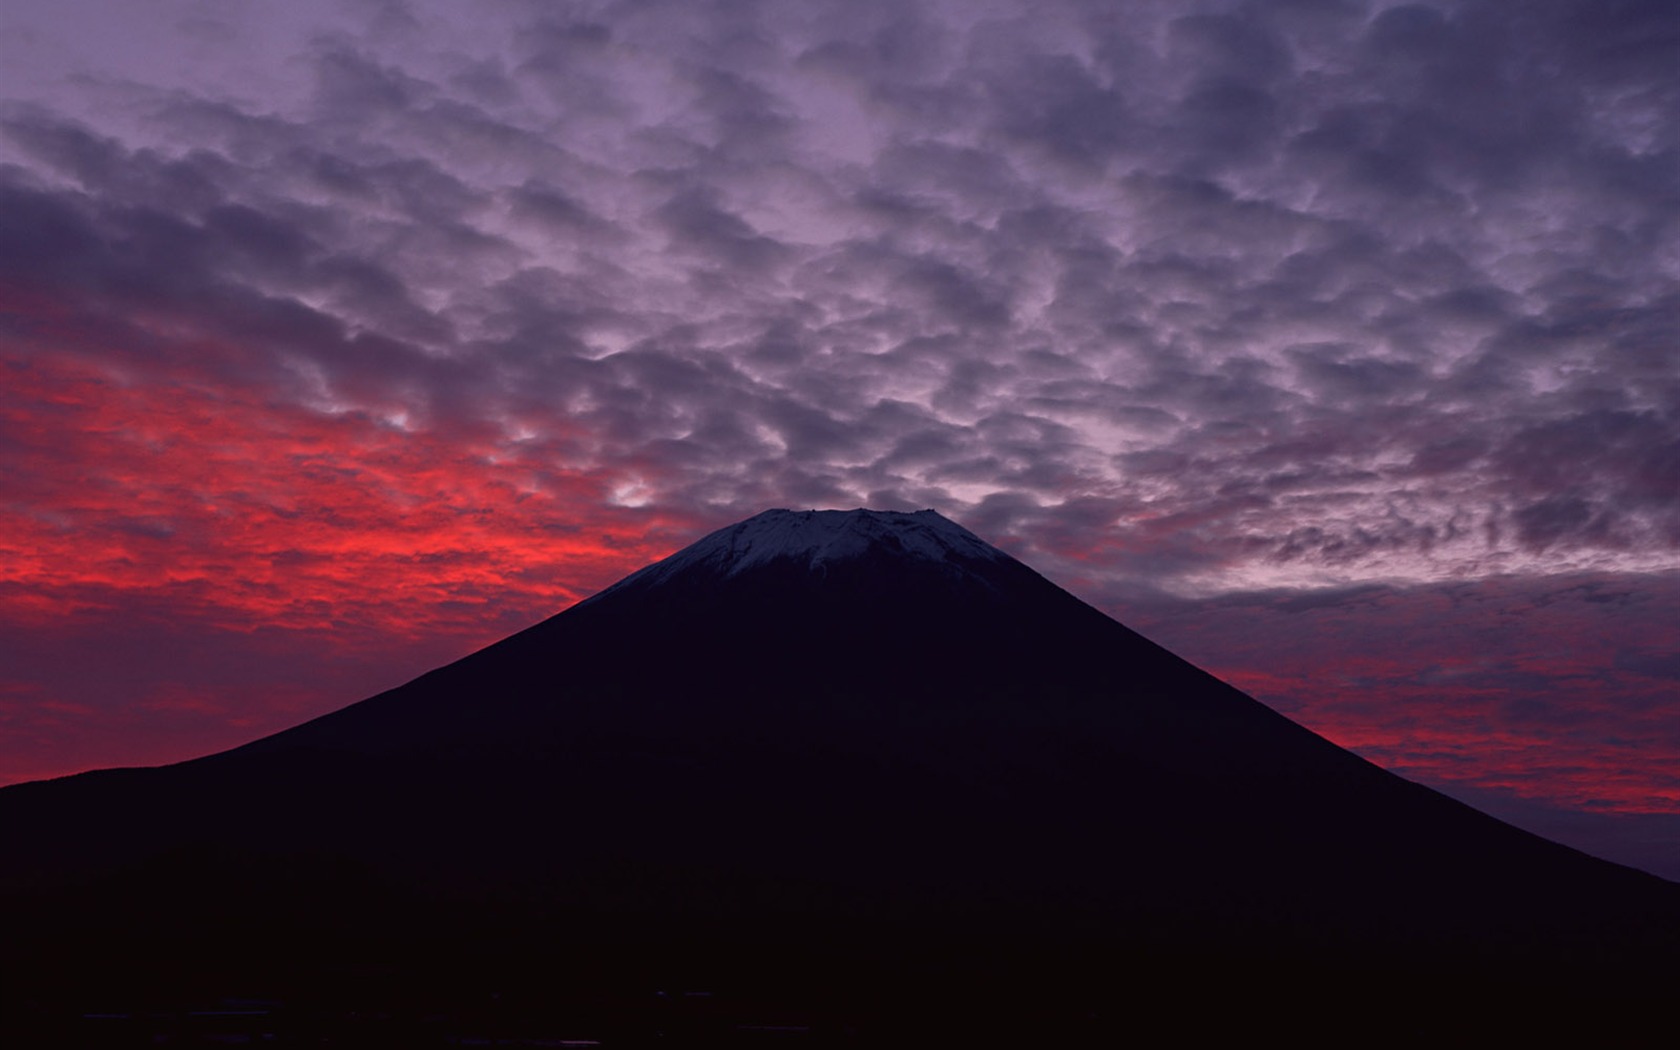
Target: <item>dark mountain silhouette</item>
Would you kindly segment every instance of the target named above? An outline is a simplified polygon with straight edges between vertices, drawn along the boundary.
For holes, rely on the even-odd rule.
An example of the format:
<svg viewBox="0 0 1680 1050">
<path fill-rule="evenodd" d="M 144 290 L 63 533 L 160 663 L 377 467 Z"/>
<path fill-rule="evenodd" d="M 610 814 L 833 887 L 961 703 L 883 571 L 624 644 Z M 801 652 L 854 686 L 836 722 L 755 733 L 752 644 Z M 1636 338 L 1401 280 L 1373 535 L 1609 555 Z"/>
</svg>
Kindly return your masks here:
<svg viewBox="0 0 1680 1050">
<path fill-rule="evenodd" d="M 1016 1030 L 1101 1041 L 1122 1033 L 1278 1029 L 1358 1040 L 1639 1028 L 1679 974 L 1680 886 L 1546 842 L 1369 765 L 1166 652 L 935 513 L 771 511 L 719 532 L 549 620 L 394 690 L 229 752 L 164 768 L 107 771 L 0 789 L 0 900 L 13 941 L 4 972 L 11 1023 L 42 1029 L 105 1004 L 260 994 L 342 1020 L 376 1000 L 389 1017 L 495 1001 L 526 1020 L 563 1007 L 628 1041 L 687 1023 L 651 998 L 654 988 L 719 988 L 742 1012 L 705 1014 L 718 1032 L 752 1011 L 815 1018 L 808 1038 Z"/>
</svg>

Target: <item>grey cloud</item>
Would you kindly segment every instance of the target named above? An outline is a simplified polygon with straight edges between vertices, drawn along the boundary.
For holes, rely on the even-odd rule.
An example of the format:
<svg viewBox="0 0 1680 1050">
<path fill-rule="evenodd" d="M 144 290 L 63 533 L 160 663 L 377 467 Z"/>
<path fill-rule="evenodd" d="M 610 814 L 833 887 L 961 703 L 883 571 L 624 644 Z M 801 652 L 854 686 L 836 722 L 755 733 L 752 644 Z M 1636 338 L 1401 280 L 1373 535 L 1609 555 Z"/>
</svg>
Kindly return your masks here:
<svg viewBox="0 0 1680 1050">
<path fill-rule="evenodd" d="M 8 186 L 18 224 L 0 246 L 0 266 L 19 266 L 19 281 L 74 309 L 85 334 L 83 353 L 98 352 L 140 368 L 167 364 L 186 368 L 236 386 L 270 383 L 287 390 L 296 383 L 289 362 L 305 358 L 321 365 L 329 382 L 384 404 L 391 398 L 371 391 L 411 386 L 417 369 L 424 386 L 424 358 L 386 336 L 352 333 L 346 318 L 374 319 L 395 331 L 447 339 L 447 330 L 411 301 L 405 284 L 390 272 L 366 259 L 325 255 L 307 211 L 280 207 L 277 214 L 242 203 L 214 203 L 198 215 L 193 210 L 111 201 L 15 185 Z M 342 314 L 330 314 L 297 300 L 297 293 L 337 291 Z M 152 323 L 135 324 L 135 318 L 167 318 L 165 327 L 197 336 L 184 342 L 159 336 Z M 168 192 L 152 187 L 165 204 L 174 203 Z"/>
<path fill-rule="evenodd" d="M 1672 60 L 1674 48 L 1680 45 L 1680 13 L 1662 0 L 1616 0 L 1605 4 L 1551 4 L 1541 8 L 1548 27 L 1573 69 L 1611 82 L 1668 83 L 1673 73 Z"/>
<path fill-rule="evenodd" d="M 204 229 L 227 244 L 230 254 L 242 257 L 263 273 L 283 278 L 300 273 L 310 259 L 319 253 L 320 245 L 295 221 L 285 221 L 245 204 L 234 203 L 214 207 L 204 212 Z"/>
<path fill-rule="evenodd" d="M 861 83 L 875 85 L 894 82 L 916 82 L 926 79 L 929 69 L 938 69 L 949 54 L 952 35 L 949 28 L 927 17 L 923 12 L 893 4 L 876 4 L 880 16 L 871 18 L 864 4 L 850 5 L 842 17 L 849 25 L 859 18 L 866 22 L 864 30 L 855 37 L 845 36 L 823 40 L 797 55 L 797 62 L 802 66 L 818 70 L 841 73 Z"/>
<path fill-rule="evenodd" d="M 985 287 L 974 273 L 935 256 L 926 255 L 904 260 L 900 275 L 903 285 L 918 292 L 925 307 L 960 327 L 996 327 L 1009 321 L 1009 305 L 999 292 Z"/>
<path fill-rule="evenodd" d="M 909 214 L 920 212 L 928 219 L 947 218 L 959 224 L 965 216 L 952 214 L 957 211 L 987 215 L 1004 210 L 1034 196 L 1006 155 L 982 148 L 959 146 L 935 140 L 892 143 L 876 156 L 871 173 L 870 198 L 888 209 L 900 209 Z"/>
<path fill-rule="evenodd" d="M 101 186 L 111 181 L 125 165 L 127 151 L 114 139 L 96 134 L 78 123 L 60 119 L 39 110 L 15 109 L 8 113 L 0 126 L 7 138 L 52 167 L 64 171 L 85 185 Z"/>
<path fill-rule="evenodd" d="M 532 178 L 508 192 L 508 199 L 515 216 L 524 221 L 535 222 L 563 235 L 584 235 L 599 237 L 612 233 L 610 225 L 578 200 L 557 187 Z"/>
<path fill-rule="evenodd" d="M 1452 35 L 1446 16 L 1435 8 L 1423 5 L 1398 5 L 1382 11 L 1372 22 L 1368 30 L 1367 39 L 1372 50 L 1386 58 L 1426 60 L 1451 44 Z"/>
<path fill-rule="evenodd" d="M 0 134 L 52 168 L 71 176 L 87 192 L 99 194 L 103 200 L 173 210 L 193 212 L 216 204 L 224 198 L 223 184 L 231 175 L 231 166 L 225 158 L 210 150 L 196 149 L 174 158 L 151 149 L 126 150 L 118 140 L 97 134 L 80 124 L 37 110 L 21 108 L 0 115 Z"/>
<path fill-rule="evenodd" d="M 1586 501 L 1574 496 L 1558 496 L 1547 498 L 1522 508 L 1513 515 L 1522 541 L 1539 550 L 1543 550 L 1567 534 L 1585 529 L 1595 520 L 1591 507 Z"/>
<path fill-rule="evenodd" d="M 1617 655 L 1616 664 L 1618 668 L 1649 677 L 1680 682 L 1680 652 L 1657 653 L 1635 652 L 1622 652 Z"/>
<path fill-rule="evenodd" d="M 1071 54 L 1031 54 L 1014 58 L 1008 78 L 986 81 L 994 129 L 1005 141 L 1018 142 L 1039 150 L 1054 159 L 1085 166 L 1100 166 L 1112 156 L 1125 150 L 1133 134 L 1133 123 L 1121 93 Z M 1015 41 L 1015 29 L 1001 24 L 981 34 L 981 46 L 1008 49 Z M 989 57 L 983 52 L 976 58 L 983 63 Z"/>
<path fill-rule="evenodd" d="M 338 399 L 410 405 L 433 425 L 595 427 L 568 447 L 606 471 L 665 462 L 655 499 L 749 500 L 778 483 L 856 503 L 871 495 L 984 511 L 1035 544 L 1061 523 L 1097 521 L 1134 545 L 1105 552 L 1101 570 L 1144 584 L 1285 563 L 1356 573 L 1409 550 L 1411 572 L 1456 549 L 1461 565 L 1519 550 L 1581 559 L 1662 553 L 1680 532 L 1675 483 L 1680 233 L 1673 71 L 1653 60 L 1674 19 L 1657 5 L 1541 4 L 1519 20 L 1494 3 L 1385 8 L 1303 0 L 1261 5 L 1049 4 L 975 24 L 965 12 L 889 4 L 810 8 L 807 18 L 749 5 L 613 8 L 576 23 L 548 12 L 491 31 L 499 46 L 428 50 L 423 26 L 360 39 L 318 37 L 300 57 L 315 69 L 314 93 L 291 111 L 256 113 L 210 95 L 163 91 L 148 101 L 155 137 L 45 110 L 9 109 L 5 267 L 72 295 L 131 347 L 149 344 L 110 303 L 147 301 L 252 349 L 249 360 L 202 365 L 304 395 L 295 365 L 307 363 Z"/>
<path fill-rule="evenodd" d="M 87 279 L 79 272 L 100 244 L 100 235 L 72 198 L 52 194 L 19 178 L 5 178 L 18 172 L 0 172 L 0 238 L 0 271 L 23 283 L 82 282 Z"/>
<path fill-rule="evenodd" d="M 716 138 L 711 146 L 732 163 L 761 157 L 773 161 L 782 156 L 786 146 L 786 138 L 797 123 L 784 109 L 775 95 L 750 79 L 724 69 L 709 67 L 699 70 L 694 76 L 697 92 L 697 105 L 708 114 L 713 124 Z"/>
<path fill-rule="evenodd" d="M 1598 409 L 1529 426 L 1513 434 L 1497 452 L 1494 462 L 1516 491 L 1539 497 L 1513 515 L 1524 541 L 1541 549 L 1569 537 L 1612 544 L 1639 543 L 1646 529 L 1655 532 L 1655 542 L 1672 544 L 1680 531 L 1680 485 L 1674 467 L 1680 455 L 1680 421 L 1671 413 Z"/>
<path fill-rule="evenodd" d="M 736 214 L 719 205 L 712 194 L 702 189 L 686 189 L 677 193 L 657 210 L 657 218 L 678 242 L 694 249 L 702 258 L 717 261 L 735 269 L 760 270 L 782 261 L 787 255 L 787 248 L 775 240 L 760 233 Z"/>
<path fill-rule="evenodd" d="M 1427 442 L 1416 449 L 1409 464 L 1411 469 L 1423 475 L 1443 475 L 1462 470 L 1472 465 L 1488 451 L 1490 446 L 1485 439 L 1472 433 Z"/>
<path fill-rule="evenodd" d="M 324 38 L 317 42 L 315 61 L 316 92 L 315 103 L 318 114 L 333 123 L 339 124 L 372 120 L 413 109 L 433 94 L 429 84 L 390 65 L 384 65 L 364 54 L 347 40 Z"/>
<path fill-rule="evenodd" d="M 1427 378 L 1422 368 L 1412 362 L 1385 360 L 1361 354 L 1358 348 L 1340 344 L 1320 344 L 1293 346 L 1285 351 L 1295 364 L 1298 376 L 1308 390 L 1327 399 L 1355 403 L 1374 399 L 1383 400 L 1408 396 L 1423 389 Z"/>
<path fill-rule="evenodd" d="M 931 427 L 911 431 L 898 438 L 890 452 L 876 462 L 875 466 L 896 472 L 946 464 L 957 458 L 970 454 L 975 444 L 972 433 L 960 428 L 936 424 Z"/>
<path fill-rule="evenodd" d="M 1264 21 L 1228 13 L 1198 13 L 1174 19 L 1168 26 L 1169 57 L 1175 64 L 1206 71 L 1209 76 L 1221 76 L 1269 84 L 1288 75 L 1294 66 L 1291 51 L 1277 29 Z"/>
<path fill-rule="evenodd" d="M 1267 153 L 1275 143 L 1278 126 L 1277 104 L 1268 92 L 1238 80 L 1227 78 L 1210 78 L 1197 83 L 1182 100 L 1177 121 L 1185 133 L 1186 143 L 1194 149 L 1200 167 L 1215 169 L 1229 163 Z"/>
</svg>

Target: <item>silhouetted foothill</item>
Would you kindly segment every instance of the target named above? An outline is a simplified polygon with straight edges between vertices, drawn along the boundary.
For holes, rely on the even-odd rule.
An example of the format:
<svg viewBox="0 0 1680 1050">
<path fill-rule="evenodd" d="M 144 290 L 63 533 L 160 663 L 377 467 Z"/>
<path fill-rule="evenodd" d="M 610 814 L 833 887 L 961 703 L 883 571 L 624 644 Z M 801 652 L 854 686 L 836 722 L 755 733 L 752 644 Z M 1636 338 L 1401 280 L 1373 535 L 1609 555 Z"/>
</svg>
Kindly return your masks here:
<svg viewBox="0 0 1680 1050">
<path fill-rule="evenodd" d="M 107 1002 L 262 994 L 336 1017 L 366 999 L 401 1017 L 416 1001 L 558 1003 L 628 1041 L 650 1033 L 653 988 L 718 988 L 713 1036 L 750 1014 L 815 1018 L 803 1028 L 834 1036 L 1019 1030 L 1095 1039 L 1151 1026 L 1323 1029 L 1382 1014 L 1415 1035 L 1448 1018 L 1493 1033 L 1644 1016 L 1647 994 L 1675 977 L 1680 887 L 1538 839 L 1368 764 L 1162 650 L 937 513 L 770 511 L 715 533 L 547 621 L 401 687 L 236 750 L 161 769 L 107 771 L 0 790 L 0 875 L 8 926 L 22 931 L 5 978 L 30 1019 Z M 1207 999 L 1233 1004 L 1216 1018 L 1193 1005 Z"/>
</svg>

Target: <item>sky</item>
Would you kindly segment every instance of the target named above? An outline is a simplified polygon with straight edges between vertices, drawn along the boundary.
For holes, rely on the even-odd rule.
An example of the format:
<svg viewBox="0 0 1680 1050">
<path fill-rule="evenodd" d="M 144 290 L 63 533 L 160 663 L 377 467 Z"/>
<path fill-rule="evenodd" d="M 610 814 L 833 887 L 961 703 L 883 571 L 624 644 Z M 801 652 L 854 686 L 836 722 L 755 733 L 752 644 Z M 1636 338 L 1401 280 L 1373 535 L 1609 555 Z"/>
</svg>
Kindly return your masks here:
<svg viewBox="0 0 1680 1050">
<path fill-rule="evenodd" d="M 1666 0 L 1392 3 L 1375 0 L 952 0 L 525 2 L 7 0 L 0 26 L 0 783 L 188 758 L 238 744 L 391 687 L 541 619 L 715 528 L 771 507 L 937 509 L 1117 618 L 1368 759 L 1552 838 L 1680 880 L 1680 7 Z"/>
</svg>

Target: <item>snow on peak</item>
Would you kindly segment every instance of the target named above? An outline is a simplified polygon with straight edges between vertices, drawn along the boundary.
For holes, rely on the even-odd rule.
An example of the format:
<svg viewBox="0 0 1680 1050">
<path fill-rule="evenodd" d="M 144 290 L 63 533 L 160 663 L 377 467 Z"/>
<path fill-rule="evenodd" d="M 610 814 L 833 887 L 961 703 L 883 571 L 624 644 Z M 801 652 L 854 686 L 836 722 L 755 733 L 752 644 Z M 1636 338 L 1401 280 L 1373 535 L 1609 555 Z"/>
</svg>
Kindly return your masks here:
<svg viewBox="0 0 1680 1050">
<path fill-rule="evenodd" d="M 714 533 L 675 556 L 694 562 L 721 564 L 730 574 L 788 556 L 806 561 L 813 566 L 862 555 L 877 547 L 901 556 L 946 561 L 953 555 L 987 559 L 1002 558 L 1001 553 L 959 526 L 931 510 L 908 513 L 859 509 L 848 511 L 811 511 L 770 510 Z"/>
<path fill-rule="evenodd" d="M 816 570 L 826 564 L 878 552 L 901 558 L 947 562 L 957 560 L 1007 561 L 1008 556 L 934 511 L 897 512 L 862 509 L 796 511 L 780 509 L 766 511 L 713 533 L 657 563 L 632 574 L 609 591 L 634 581 L 654 583 L 700 566 L 727 577 L 777 560 L 794 559 Z"/>
</svg>

